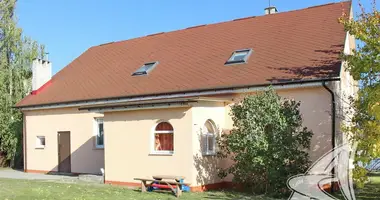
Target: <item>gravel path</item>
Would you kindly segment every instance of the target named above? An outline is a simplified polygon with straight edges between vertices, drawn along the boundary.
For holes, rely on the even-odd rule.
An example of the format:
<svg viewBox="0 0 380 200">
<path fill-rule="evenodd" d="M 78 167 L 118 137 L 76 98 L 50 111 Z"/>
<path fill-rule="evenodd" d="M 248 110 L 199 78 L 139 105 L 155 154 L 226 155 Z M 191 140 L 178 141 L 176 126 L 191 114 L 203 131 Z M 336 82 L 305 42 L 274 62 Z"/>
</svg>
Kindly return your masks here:
<svg viewBox="0 0 380 200">
<path fill-rule="evenodd" d="M 78 176 L 72 176 L 56 175 L 52 175 L 33 173 L 24 173 L 26 172 L 10 169 L 0 169 L 0 178 L 18 179 L 27 180 L 41 180 L 59 182 L 66 182 L 73 183 L 85 181 L 87 182 L 91 182 L 96 183 L 94 182 L 100 183 L 100 181 L 88 181 Z"/>
</svg>

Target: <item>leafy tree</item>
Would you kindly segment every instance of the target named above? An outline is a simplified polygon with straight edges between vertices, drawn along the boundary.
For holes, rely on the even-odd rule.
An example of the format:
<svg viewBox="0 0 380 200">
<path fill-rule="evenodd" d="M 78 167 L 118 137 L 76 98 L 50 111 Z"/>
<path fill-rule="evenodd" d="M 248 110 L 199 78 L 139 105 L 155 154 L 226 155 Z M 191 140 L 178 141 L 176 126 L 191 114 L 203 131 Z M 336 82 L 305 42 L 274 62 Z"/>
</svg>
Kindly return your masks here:
<svg viewBox="0 0 380 200">
<path fill-rule="evenodd" d="M 234 127 L 230 134 L 224 134 L 219 141 L 219 145 L 220 149 L 219 156 L 223 158 L 228 158 L 234 161 L 233 165 L 226 169 L 221 169 L 220 176 L 224 177 L 229 174 L 234 175 L 233 181 L 237 183 L 242 183 L 247 190 L 256 193 L 264 193 L 276 195 L 283 194 L 288 194 L 289 191 L 286 185 L 287 179 L 293 175 L 305 172 L 310 164 L 309 156 L 307 151 L 310 147 L 310 141 L 313 133 L 302 126 L 302 118 L 299 109 L 300 103 L 293 100 L 283 99 L 271 88 L 255 95 L 247 96 L 238 104 L 233 105 L 231 111 Z"/>
<path fill-rule="evenodd" d="M 0 151 L 5 154 L 7 161 L 13 165 L 16 155 L 21 162 L 22 142 L 22 113 L 19 111 L 12 108 L 15 104 L 25 96 L 30 91 L 31 79 L 31 63 L 34 58 L 43 55 L 39 45 L 34 41 L 27 37 L 23 36 L 21 28 L 17 27 L 17 20 L 14 14 L 16 4 L 16 0 L 1 0 L 0 3 Z"/>
<path fill-rule="evenodd" d="M 349 135 L 351 142 L 357 144 L 357 155 L 355 159 L 354 179 L 359 187 L 364 186 L 366 171 L 360 163 L 365 164 L 374 158 L 380 157 L 380 111 L 379 107 L 380 91 L 380 84 L 379 80 L 380 70 L 380 13 L 376 8 L 376 3 L 374 0 L 372 12 L 366 12 L 361 4 L 362 13 L 355 19 L 351 18 L 344 14 L 339 20 L 344 26 L 346 31 L 353 35 L 359 43 L 358 48 L 348 55 L 343 55 L 343 59 L 347 62 L 346 70 L 348 70 L 355 80 L 359 82 L 360 87 L 356 98 L 351 100 L 351 104 L 354 111 L 350 124 L 346 125 L 344 129 Z"/>
</svg>

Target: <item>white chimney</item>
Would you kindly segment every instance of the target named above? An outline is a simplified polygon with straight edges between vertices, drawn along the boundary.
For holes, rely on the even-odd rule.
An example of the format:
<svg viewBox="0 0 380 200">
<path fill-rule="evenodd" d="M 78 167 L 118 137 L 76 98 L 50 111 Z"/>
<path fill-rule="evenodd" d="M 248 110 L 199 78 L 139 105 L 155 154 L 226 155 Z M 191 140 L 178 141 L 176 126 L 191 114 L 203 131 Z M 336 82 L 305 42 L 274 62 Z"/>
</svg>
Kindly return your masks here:
<svg viewBox="0 0 380 200">
<path fill-rule="evenodd" d="M 37 90 L 51 79 L 52 75 L 52 63 L 46 60 L 38 59 L 39 58 L 35 59 L 34 59 L 32 63 L 32 91 L 36 91 Z"/>
<path fill-rule="evenodd" d="M 273 6 L 271 6 L 264 9 L 265 10 L 265 14 L 267 15 L 270 14 L 274 14 L 278 12 L 277 8 Z"/>
</svg>

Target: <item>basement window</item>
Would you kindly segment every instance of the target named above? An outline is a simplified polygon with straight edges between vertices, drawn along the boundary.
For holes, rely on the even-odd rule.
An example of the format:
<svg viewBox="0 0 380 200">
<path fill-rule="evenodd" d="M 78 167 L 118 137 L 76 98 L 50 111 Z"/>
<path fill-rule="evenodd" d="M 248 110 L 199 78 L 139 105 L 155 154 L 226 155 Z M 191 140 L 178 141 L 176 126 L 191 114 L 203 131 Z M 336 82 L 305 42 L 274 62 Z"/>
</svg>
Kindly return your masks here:
<svg viewBox="0 0 380 200">
<path fill-rule="evenodd" d="M 136 71 L 131 75 L 133 76 L 139 76 L 146 75 L 155 68 L 158 63 L 158 61 L 154 62 L 152 62 L 146 63 Z"/>
<path fill-rule="evenodd" d="M 231 64 L 242 63 L 246 63 L 252 51 L 252 49 L 244 49 L 242 50 L 238 50 L 234 52 L 233 53 L 229 59 L 225 64 Z"/>
</svg>

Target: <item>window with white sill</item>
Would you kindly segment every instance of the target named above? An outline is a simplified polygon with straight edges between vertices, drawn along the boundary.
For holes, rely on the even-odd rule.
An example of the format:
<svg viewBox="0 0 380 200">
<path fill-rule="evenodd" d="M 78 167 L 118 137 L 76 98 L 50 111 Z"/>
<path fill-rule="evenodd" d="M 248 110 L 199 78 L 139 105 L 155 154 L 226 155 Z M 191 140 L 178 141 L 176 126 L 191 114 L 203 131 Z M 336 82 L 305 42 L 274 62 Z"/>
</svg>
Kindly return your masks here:
<svg viewBox="0 0 380 200">
<path fill-rule="evenodd" d="M 161 122 L 155 127 L 153 137 L 153 148 L 152 154 L 173 154 L 174 148 L 174 132 L 173 128 L 171 124 L 167 122 Z"/>
</svg>

